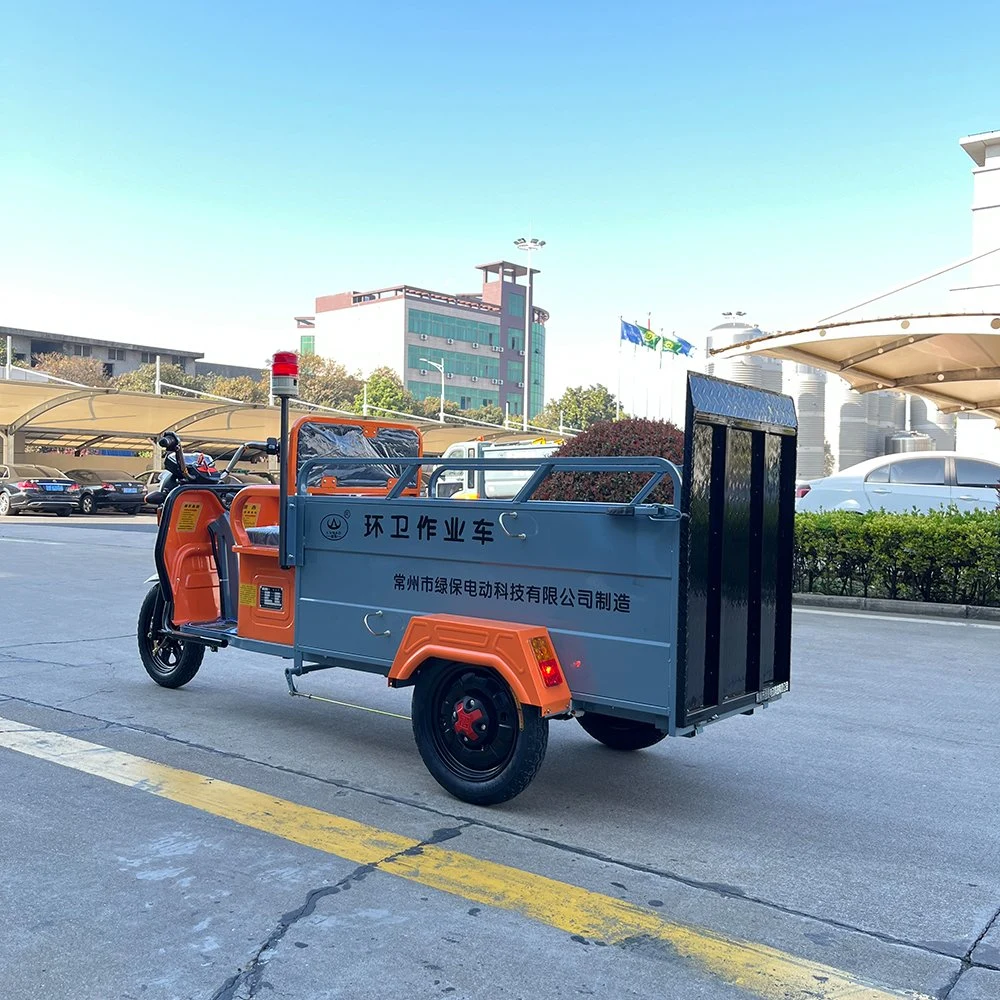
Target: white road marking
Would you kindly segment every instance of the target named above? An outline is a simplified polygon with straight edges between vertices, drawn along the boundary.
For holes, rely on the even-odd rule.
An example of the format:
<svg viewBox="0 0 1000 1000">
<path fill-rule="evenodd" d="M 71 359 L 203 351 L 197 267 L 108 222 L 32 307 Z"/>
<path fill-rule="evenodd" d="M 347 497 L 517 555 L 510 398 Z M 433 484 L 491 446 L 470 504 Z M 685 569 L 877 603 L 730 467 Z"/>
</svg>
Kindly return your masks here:
<svg viewBox="0 0 1000 1000">
<path fill-rule="evenodd" d="M 894 622 L 902 622 L 957 627 L 967 627 L 983 629 L 1000 629 L 1000 623 L 991 623 L 981 622 L 969 619 L 951 619 L 918 617 L 901 614 L 882 614 L 854 611 L 845 611 L 796 607 L 792 611 L 797 614 L 809 614 Z"/>
</svg>

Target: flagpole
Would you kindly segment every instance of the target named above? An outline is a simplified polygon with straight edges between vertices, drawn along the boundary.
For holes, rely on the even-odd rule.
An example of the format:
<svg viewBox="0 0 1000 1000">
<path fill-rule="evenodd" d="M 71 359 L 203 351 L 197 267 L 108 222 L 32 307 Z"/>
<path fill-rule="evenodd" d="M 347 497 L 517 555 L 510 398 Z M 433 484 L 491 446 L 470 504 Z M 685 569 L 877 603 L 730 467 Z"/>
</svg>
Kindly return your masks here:
<svg viewBox="0 0 1000 1000">
<path fill-rule="evenodd" d="M 618 356 L 618 376 L 616 402 L 616 421 L 620 419 L 621 415 L 621 389 L 622 367 L 622 330 L 620 325 L 619 347 Z M 619 318 L 621 325 L 622 319 L 621 314 Z"/>
<path fill-rule="evenodd" d="M 662 363 L 663 351 L 662 347 L 663 343 L 663 328 L 661 328 L 661 335 L 660 352 L 659 365 L 661 373 L 661 376 L 659 384 L 658 403 L 658 419 L 662 421 L 663 386 L 662 373 Z"/>
</svg>

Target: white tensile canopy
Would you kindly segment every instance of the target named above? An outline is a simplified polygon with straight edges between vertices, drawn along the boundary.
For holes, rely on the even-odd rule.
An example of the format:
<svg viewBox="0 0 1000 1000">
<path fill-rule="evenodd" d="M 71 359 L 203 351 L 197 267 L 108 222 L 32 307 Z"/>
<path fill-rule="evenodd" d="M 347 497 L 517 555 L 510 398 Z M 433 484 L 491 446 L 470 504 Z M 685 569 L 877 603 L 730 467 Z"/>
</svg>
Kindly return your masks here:
<svg viewBox="0 0 1000 1000">
<path fill-rule="evenodd" d="M 713 357 L 732 358 L 754 353 L 804 364 L 837 374 L 859 393 L 891 389 L 914 394 L 932 401 L 944 413 L 983 412 L 1000 424 L 1000 313 L 955 313 L 889 317 L 839 322 L 769 335 L 710 353 Z"/>
</svg>

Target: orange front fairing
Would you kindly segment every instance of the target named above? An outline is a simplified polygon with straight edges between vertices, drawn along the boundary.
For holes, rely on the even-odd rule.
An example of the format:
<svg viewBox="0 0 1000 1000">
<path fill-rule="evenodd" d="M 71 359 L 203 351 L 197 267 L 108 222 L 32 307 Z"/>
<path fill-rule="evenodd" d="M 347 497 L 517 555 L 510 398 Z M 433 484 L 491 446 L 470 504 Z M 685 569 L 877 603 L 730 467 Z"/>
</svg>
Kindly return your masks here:
<svg viewBox="0 0 1000 1000">
<path fill-rule="evenodd" d="M 520 703 L 538 707 L 544 717 L 567 712 L 571 702 L 571 694 L 547 630 L 543 627 L 449 615 L 426 615 L 411 618 L 388 675 L 390 685 L 394 686 L 411 682 L 415 672 L 430 661 L 459 662 L 494 668 L 503 676 Z"/>
<path fill-rule="evenodd" d="M 246 487 L 237 494 L 231 506 L 230 517 L 239 567 L 237 635 L 245 638 L 291 646 L 294 635 L 294 606 L 295 568 L 281 569 L 275 528 L 278 523 L 279 507 L 279 487 L 259 485 Z"/>
<path fill-rule="evenodd" d="M 161 552 L 162 564 L 173 599 L 173 623 L 178 626 L 195 622 L 215 622 L 221 617 L 219 578 L 208 525 L 225 511 L 216 493 L 209 490 L 185 489 L 177 495 L 169 511 Z"/>
</svg>

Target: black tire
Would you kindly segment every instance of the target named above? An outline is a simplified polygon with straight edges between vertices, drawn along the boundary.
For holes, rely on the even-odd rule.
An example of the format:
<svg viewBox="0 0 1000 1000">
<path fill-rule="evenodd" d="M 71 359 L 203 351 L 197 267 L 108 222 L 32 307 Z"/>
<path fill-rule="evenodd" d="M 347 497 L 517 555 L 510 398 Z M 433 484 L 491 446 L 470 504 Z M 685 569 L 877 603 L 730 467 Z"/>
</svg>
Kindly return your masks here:
<svg viewBox="0 0 1000 1000">
<path fill-rule="evenodd" d="M 205 650 L 204 646 L 163 636 L 161 631 L 164 603 L 159 585 L 157 584 L 150 589 L 140 609 L 137 632 L 138 646 L 143 665 L 150 677 L 161 686 L 169 688 L 178 688 L 186 684 L 197 674 L 203 659 Z"/>
<path fill-rule="evenodd" d="M 96 512 L 96 506 L 93 497 L 88 494 L 80 498 L 80 510 L 82 514 L 89 515 Z"/>
<path fill-rule="evenodd" d="M 426 665 L 417 677 L 412 706 L 412 726 L 417 747 L 428 771 L 443 788 L 458 799 L 476 805 L 494 805 L 515 797 L 529 785 L 541 766 L 547 746 L 548 722 L 536 707 L 519 704 L 505 680 L 494 670 L 457 663 Z M 460 715 L 470 734 L 466 736 L 455 730 Z"/>
<path fill-rule="evenodd" d="M 589 735 L 611 749 L 622 751 L 635 751 L 655 745 L 669 735 L 652 724 L 596 713 L 588 712 L 578 718 L 578 722 Z"/>
<path fill-rule="evenodd" d="M 61 509 L 57 511 L 57 517 L 68 517 L 72 514 L 70 509 Z"/>
<path fill-rule="evenodd" d="M 0 491 L 0 517 L 12 516 L 18 512 L 12 510 L 11 505 L 10 496 L 4 491 Z"/>
</svg>

